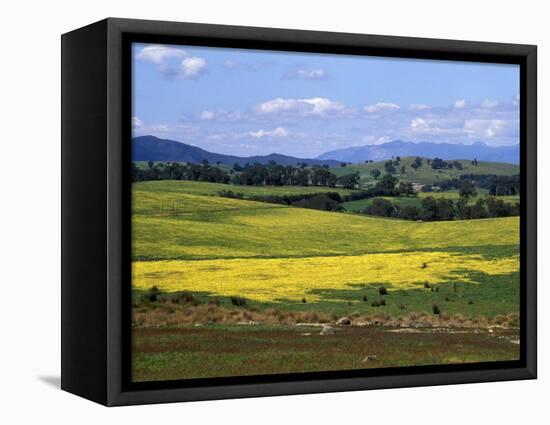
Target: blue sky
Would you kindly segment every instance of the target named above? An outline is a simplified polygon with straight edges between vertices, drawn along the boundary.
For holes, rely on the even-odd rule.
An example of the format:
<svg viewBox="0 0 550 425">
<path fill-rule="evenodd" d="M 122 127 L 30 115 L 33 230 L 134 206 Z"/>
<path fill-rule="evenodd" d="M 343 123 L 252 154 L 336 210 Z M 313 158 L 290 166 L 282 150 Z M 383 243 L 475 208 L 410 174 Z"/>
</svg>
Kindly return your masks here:
<svg viewBox="0 0 550 425">
<path fill-rule="evenodd" d="M 191 144 L 215 152 L 247 156 L 275 152 L 304 157 L 314 157 L 330 150 L 368 144 L 381 144 L 397 139 L 415 142 L 421 141 L 470 144 L 480 141 L 493 146 L 519 144 L 519 66 L 506 65 L 385 58 L 168 45 L 133 44 L 133 132 L 135 136 L 150 134 Z"/>
</svg>

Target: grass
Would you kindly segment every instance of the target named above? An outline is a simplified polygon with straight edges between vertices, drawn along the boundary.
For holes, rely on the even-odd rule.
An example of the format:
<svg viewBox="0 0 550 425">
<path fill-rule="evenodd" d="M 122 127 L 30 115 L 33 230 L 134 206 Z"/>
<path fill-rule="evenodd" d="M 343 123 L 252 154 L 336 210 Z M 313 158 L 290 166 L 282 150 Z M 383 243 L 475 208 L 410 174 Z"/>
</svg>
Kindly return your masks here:
<svg viewBox="0 0 550 425">
<path fill-rule="evenodd" d="M 295 323 L 334 322 L 345 315 L 355 320 L 412 320 L 420 314 L 421 320 L 470 327 L 508 319 L 519 310 L 519 217 L 425 223 L 305 209 L 215 196 L 228 185 L 181 181 L 162 181 L 133 184 L 133 254 L 132 277 L 134 308 L 134 380 L 169 379 L 412 365 L 487 361 L 517 358 L 518 346 L 507 340 L 474 333 L 394 333 L 374 327 L 341 329 L 334 335 L 319 336 L 319 329 L 298 328 Z M 299 187 L 243 187 L 245 196 L 273 194 L 313 190 Z M 259 325 L 236 325 L 241 322 L 263 322 Z M 363 361 L 368 356 L 375 357 L 377 361 Z M 434 315 L 434 304 L 440 312 Z"/>
<path fill-rule="evenodd" d="M 266 196 L 271 195 L 278 196 L 333 192 L 337 192 L 343 195 L 353 192 L 347 189 L 311 186 L 244 186 L 218 183 L 200 182 L 180 180 L 162 180 L 160 181 L 150 181 L 133 183 L 133 193 L 139 200 L 146 199 L 151 196 L 159 197 L 157 196 L 167 197 L 167 199 L 177 199 L 174 197 L 182 194 L 203 195 L 217 195 L 222 191 L 230 190 L 236 193 L 243 193 L 245 197 L 256 196 Z"/>
<path fill-rule="evenodd" d="M 319 335 L 319 328 L 272 326 L 237 326 L 214 325 L 205 327 L 194 327 L 175 329 L 134 329 L 134 350 L 133 379 L 139 381 L 166 380 L 228 376 L 361 369 L 418 365 L 451 364 L 511 360 L 519 358 L 519 345 L 509 342 L 517 337 L 517 331 L 500 331 L 497 335 L 484 333 L 441 333 L 427 332 L 405 333 L 391 332 L 378 328 L 355 328 L 339 329 L 334 335 L 326 336 Z"/>
<path fill-rule="evenodd" d="M 473 166 L 470 160 L 458 160 L 463 166 L 463 170 L 459 170 L 455 168 L 448 170 L 434 170 L 426 162 L 425 158 L 421 167 L 416 170 L 410 167 L 415 157 L 401 157 L 400 165 L 395 166 L 396 172 L 394 175 L 398 177 L 400 181 L 410 182 L 414 182 L 422 184 L 434 184 L 441 180 L 445 180 L 458 177 L 464 174 L 482 174 L 513 175 L 519 173 L 519 166 L 514 164 L 489 162 L 479 162 L 479 166 Z M 330 171 L 339 176 L 356 172 L 360 172 L 360 181 L 362 185 L 370 185 L 376 181 L 370 174 L 372 170 L 377 169 L 384 173 L 384 165 L 386 161 L 379 161 L 379 162 L 356 164 L 349 165 L 345 167 L 338 166 L 330 168 Z M 400 174 L 402 166 L 405 166 L 405 174 Z"/>
</svg>

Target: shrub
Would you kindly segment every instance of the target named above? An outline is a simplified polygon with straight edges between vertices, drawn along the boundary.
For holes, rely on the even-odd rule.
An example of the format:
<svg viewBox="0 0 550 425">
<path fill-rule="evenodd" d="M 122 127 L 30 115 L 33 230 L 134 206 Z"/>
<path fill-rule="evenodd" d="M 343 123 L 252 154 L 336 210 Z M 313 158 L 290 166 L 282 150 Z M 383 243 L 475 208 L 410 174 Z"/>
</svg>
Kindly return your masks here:
<svg viewBox="0 0 550 425">
<path fill-rule="evenodd" d="M 406 308 L 404 304 L 400 304 L 399 308 L 400 310 L 404 310 Z"/>
<path fill-rule="evenodd" d="M 429 283 L 427 282 L 424 283 L 424 288 L 429 289 L 431 287 Z"/>
<path fill-rule="evenodd" d="M 379 307 L 380 305 L 381 304 L 377 301 L 373 301 L 372 303 L 371 301 L 371 306 L 374 307 Z"/>
<path fill-rule="evenodd" d="M 200 301 L 190 292 L 179 292 L 177 293 L 171 294 L 168 299 L 168 300 L 174 304 L 186 303 L 195 305 L 196 306 L 200 304 Z"/>
<path fill-rule="evenodd" d="M 160 292 L 157 286 L 154 286 L 149 289 L 143 294 L 143 299 L 146 301 L 153 302 L 157 302 L 158 300 L 158 296 Z"/>
<path fill-rule="evenodd" d="M 473 300 L 471 298 L 468 302 L 469 306 L 470 305 L 474 304 Z"/>
<path fill-rule="evenodd" d="M 301 302 L 303 303 L 307 303 L 307 300 L 304 298 L 302 298 Z"/>
<path fill-rule="evenodd" d="M 230 296 L 231 304 L 238 307 L 242 307 L 247 305 L 247 301 L 244 297 L 236 296 Z"/>
<path fill-rule="evenodd" d="M 433 304 L 432 306 L 432 310 L 434 315 L 440 315 L 441 313 L 441 311 L 438 305 L 437 304 Z"/>
<path fill-rule="evenodd" d="M 363 297 L 363 301 L 366 302 L 368 301 L 368 298 L 365 294 Z"/>
<path fill-rule="evenodd" d="M 386 304 L 386 303 L 385 299 L 381 299 L 380 301 L 380 305 L 383 306 L 387 305 Z"/>
<path fill-rule="evenodd" d="M 385 287 L 380 287 L 379 290 L 379 294 L 382 295 L 387 295 L 388 293 L 387 288 Z"/>
</svg>

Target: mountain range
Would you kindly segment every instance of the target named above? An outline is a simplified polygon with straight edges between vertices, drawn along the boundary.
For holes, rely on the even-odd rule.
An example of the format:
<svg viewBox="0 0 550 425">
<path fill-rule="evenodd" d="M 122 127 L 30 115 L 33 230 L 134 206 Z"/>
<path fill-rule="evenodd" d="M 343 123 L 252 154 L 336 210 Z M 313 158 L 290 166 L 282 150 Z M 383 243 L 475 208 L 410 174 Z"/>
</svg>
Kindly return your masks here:
<svg viewBox="0 0 550 425">
<path fill-rule="evenodd" d="M 309 165 L 322 165 L 335 166 L 342 162 L 363 162 L 367 160 L 379 161 L 389 159 L 396 156 L 415 156 L 431 158 L 439 157 L 446 160 L 453 159 L 476 159 L 480 161 L 501 162 L 519 164 L 519 145 L 511 146 L 492 147 L 480 142 L 469 145 L 420 142 L 421 143 L 405 142 L 399 140 L 378 145 L 369 145 L 353 147 L 326 152 L 315 158 L 301 158 L 275 153 L 267 155 L 244 157 L 214 153 L 195 146 L 172 140 L 162 139 L 150 135 L 132 138 L 132 157 L 134 161 L 174 161 L 194 163 L 200 163 L 206 160 L 211 163 L 221 163 L 227 165 L 251 163 L 267 164 L 270 160 L 282 165 L 295 165 L 299 163 L 305 163 Z"/>
<path fill-rule="evenodd" d="M 154 136 L 140 136 L 132 139 L 132 157 L 134 161 L 174 161 L 194 163 L 200 163 L 206 160 L 210 163 L 215 163 L 219 162 L 226 165 L 232 165 L 236 163 L 240 165 L 257 163 L 266 164 L 272 160 L 281 165 L 295 165 L 299 162 L 306 163 L 309 165 L 326 165 L 333 166 L 337 165 L 341 162 L 335 160 L 311 159 L 305 159 L 274 153 L 268 155 L 244 157 L 214 153 L 205 150 L 195 146 L 171 140 L 158 138 Z"/>
<path fill-rule="evenodd" d="M 397 140 L 392 142 L 376 145 L 369 145 L 353 147 L 330 151 L 318 156 L 317 159 L 330 159 L 345 162 L 362 162 L 366 160 L 380 161 L 389 159 L 396 156 L 404 157 L 411 156 L 416 156 L 430 158 L 438 157 L 446 160 L 453 159 L 476 159 L 480 161 L 513 163 L 514 164 L 519 164 L 519 145 L 492 147 L 481 142 L 477 142 L 471 145 L 440 143 L 432 143 L 424 142 L 416 143 Z"/>
</svg>

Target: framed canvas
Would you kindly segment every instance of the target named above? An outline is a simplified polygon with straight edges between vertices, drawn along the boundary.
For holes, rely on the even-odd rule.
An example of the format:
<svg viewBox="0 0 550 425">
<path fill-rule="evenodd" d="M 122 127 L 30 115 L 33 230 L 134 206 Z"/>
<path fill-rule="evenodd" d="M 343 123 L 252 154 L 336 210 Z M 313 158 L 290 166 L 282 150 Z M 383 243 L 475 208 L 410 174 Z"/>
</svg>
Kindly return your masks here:
<svg viewBox="0 0 550 425">
<path fill-rule="evenodd" d="M 106 405 L 120 405 L 524 379 L 536 379 L 536 46 L 136 20 L 110 18 L 62 35 L 62 389 Z"/>
</svg>

